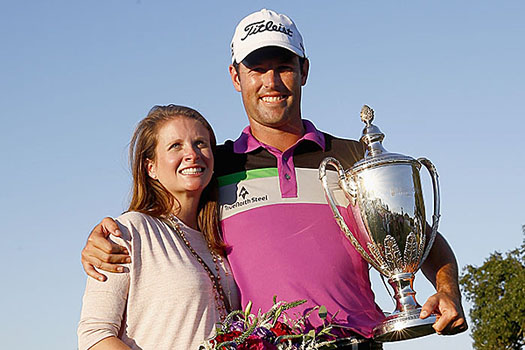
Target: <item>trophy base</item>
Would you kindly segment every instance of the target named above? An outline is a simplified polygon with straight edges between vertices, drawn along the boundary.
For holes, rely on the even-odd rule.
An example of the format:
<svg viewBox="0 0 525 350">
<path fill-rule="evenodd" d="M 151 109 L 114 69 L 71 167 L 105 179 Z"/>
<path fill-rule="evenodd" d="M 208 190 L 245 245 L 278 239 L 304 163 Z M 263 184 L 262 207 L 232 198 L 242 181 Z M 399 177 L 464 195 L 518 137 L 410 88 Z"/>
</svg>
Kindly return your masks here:
<svg viewBox="0 0 525 350">
<path fill-rule="evenodd" d="M 380 342 L 391 342 L 416 338 L 435 333 L 435 331 L 432 327 L 436 320 L 436 315 L 432 314 L 428 317 L 424 319 L 420 319 L 419 316 L 421 309 L 417 309 L 404 312 L 393 313 L 377 326 L 373 329 L 373 340 Z"/>
</svg>

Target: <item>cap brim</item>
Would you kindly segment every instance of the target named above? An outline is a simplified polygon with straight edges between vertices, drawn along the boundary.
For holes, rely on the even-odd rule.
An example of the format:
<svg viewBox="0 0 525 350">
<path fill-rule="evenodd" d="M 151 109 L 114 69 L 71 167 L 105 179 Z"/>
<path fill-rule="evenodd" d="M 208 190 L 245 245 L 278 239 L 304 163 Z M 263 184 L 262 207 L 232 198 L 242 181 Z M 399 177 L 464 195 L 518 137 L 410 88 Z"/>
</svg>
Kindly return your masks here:
<svg viewBox="0 0 525 350">
<path fill-rule="evenodd" d="M 304 52 L 302 49 L 288 43 L 281 42 L 277 42 L 273 41 L 262 42 L 258 45 L 256 47 L 252 47 L 248 50 L 242 51 L 232 57 L 232 63 L 236 62 L 240 63 L 249 55 L 259 49 L 267 47 L 280 47 L 288 50 L 300 57 L 303 58 L 305 57 Z"/>
</svg>

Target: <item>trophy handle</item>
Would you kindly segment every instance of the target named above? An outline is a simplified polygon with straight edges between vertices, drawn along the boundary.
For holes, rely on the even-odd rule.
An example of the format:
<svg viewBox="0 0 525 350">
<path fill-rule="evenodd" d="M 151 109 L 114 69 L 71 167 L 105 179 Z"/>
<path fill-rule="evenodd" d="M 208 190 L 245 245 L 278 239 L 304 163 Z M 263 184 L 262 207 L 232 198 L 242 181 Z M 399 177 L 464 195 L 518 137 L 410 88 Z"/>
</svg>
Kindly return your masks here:
<svg viewBox="0 0 525 350">
<path fill-rule="evenodd" d="M 336 159 L 332 157 L 326 157 L 321 163 L 319 167 L 319 175 L 326 197 L 334 215 L 336 221 L 341 229 L 348 238 L 354 247 L 368 263 L 380 271 L 383 271 L 383 268 L 373 260 L 363 248 L 357 240 L 354 235 L 346 224 L 340 213 L 329 189 L 326 173 L 326 166 L 331 165 L 337 170 L 339 179 L 338 182 L 339 187 L 344 191 L 351 201 L 351 206 L 356 204 L 357 191 L 356 187 L 351 185 L 351 179 L 348 179 L 340 162 Z"/>
<path fill-rule="evenodd" d="M 418 269 L 420 268 L 427 257 L 431 249 L 434 242 L 438 227 L 440 216 L 440 192 L 438 175 L 437 171 L 435 167 L 430 160 L 422 157 L 417 159 L 417 161 L 425 166 L 431 176 L 433 188 L 433 210 L 434 210 L 432 218 L 431 234 L 424 252 L 419 264 Z"/>
</svg>

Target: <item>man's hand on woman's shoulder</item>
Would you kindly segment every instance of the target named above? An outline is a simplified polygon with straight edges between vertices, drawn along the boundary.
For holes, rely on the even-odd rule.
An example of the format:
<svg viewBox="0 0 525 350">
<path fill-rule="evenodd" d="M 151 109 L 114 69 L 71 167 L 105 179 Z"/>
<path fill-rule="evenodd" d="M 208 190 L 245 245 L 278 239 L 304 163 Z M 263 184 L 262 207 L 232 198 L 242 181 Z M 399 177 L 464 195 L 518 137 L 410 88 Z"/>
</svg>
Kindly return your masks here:
<svg viewBox="0 0 525 350">
<path fill-rule="evenodd" d="M 108 278 L 94 268 L 109 272 L 123 272 L 124 268 L 118 264 L 130 263 L 131 259 L 127 249 L 110 241 L 109 238 L 110 235 L 121 236 L 118 225 L 112 218 L 106 217 L 92 230 L 84 247 L 81 254 L 81 262 L 86 273 L 91 277 L 103 282 Z"/>
</svg>

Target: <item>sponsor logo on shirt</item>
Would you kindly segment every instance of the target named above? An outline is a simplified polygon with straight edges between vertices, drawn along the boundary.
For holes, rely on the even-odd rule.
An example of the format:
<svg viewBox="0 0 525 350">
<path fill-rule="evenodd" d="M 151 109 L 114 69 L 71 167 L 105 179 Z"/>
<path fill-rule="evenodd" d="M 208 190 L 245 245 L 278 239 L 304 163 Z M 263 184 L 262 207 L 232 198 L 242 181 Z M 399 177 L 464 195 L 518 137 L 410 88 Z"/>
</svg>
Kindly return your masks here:
<svg viewBox="0 0 525 350">
<path fill-rule="evenodd" d="M 259 196 L 251 196 L 248 190 L 243 186 L 239 190 L 237 196 L 237 201 L 232 204 L 224 204 L 223 209 L 227 210 L 231 210 L 237 208 L 252 204 L 268 201 L 268 194 L 263 195 Z"/>
<path fill-rule="evenodd" d="M 243 186 L 239 192 L 239 197 L 242 197 L 243 200 L 245 200 L 247 195 L 249 195 L 249 193 L 244 186 Z"/>
</svg>

